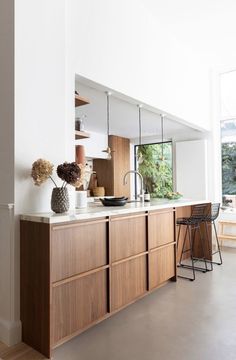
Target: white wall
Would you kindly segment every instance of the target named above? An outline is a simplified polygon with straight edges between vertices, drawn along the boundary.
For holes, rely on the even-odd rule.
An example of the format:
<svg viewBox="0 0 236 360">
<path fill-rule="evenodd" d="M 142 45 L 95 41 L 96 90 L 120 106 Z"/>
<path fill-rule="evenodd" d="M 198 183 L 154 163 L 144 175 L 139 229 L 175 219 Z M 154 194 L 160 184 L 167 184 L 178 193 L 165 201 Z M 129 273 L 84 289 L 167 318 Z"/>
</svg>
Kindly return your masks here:
<svg viewBox="0 0 236 360">
<path fill-rule="evenodd" d="M 0 340 L 10 345 L 19 341 L 21 328 L 20 326 L 19 317 L 15 317 L 15 274 L 14 261 L 15 257 L 14 234 L 14 208 L 12 203 L 14 202 L 14 0 L 2 0 L 0 3 L 0 90 L 0 182 L 1 185 L 0 190 Z"/>
<path fill-rule="evenodd" d="M 14 19 L 13 18 L 13 8 L 14 2 L 9 0 L 0 2 L 0 25 L 1 33 L 0 54 L 6 54 L 6 59 L 0 67 L 0 73 L 5 81 L 0 84 L 1 94 L 0 98 L 3 102 L 0 107 L 1 121 L 1 153 L 0 157 L 1 173 L 1 181 L 3 192 L 0 197 L 0 201 L 9 203 L 14 201 L 15 217 L 13 207 L 2 206 L 1 213 L 1 232 L 0 236 L 1 244 L 0 261 L 1 265 L 0 280 L 0 341 L 5 341 L 9 346 L 20 341 L 19 282 L 19 214 L 28 211 L 45 211 L 50 210 L 50 197 L 53 186 L 49 181 L 41 187 L 35 187 L 30 176 L 32 162 L 40 157 L 45 158 L 54 163 L 55 167 L 61 162 L 74 160 L 74 72 L 70 41 L 70 29 L 69 24 L 66 20 L 67 9 L 65 0 L 42 0 L 38 1 L 24 0 L 15 0 Z M 15 92 L 13 92 L 13 74 L 15 70 Z M 13 47 L 13 36 L 15 30 L 15 46 Z M 13 48 L 15 53 L 15 64 L 13 56 Z M 13 121 L 13 113 L 15 117 L 15 125 Z"/>
<path fill-rule="evenodd" d="M 13 345 L 21 340 L 21 323 L 19 319 L 18 309 L 19 297 L 18 287 L 16 285 L 18 277 L 15 274 L 19 274 L 18 261 L 18 256 L 14 236 L 14 208 L 12 204 L 6 205 L 0 205 L 0 280 L 0 341 L 1 341 L 9 345 Z"/>
<path fill-rule="evenodd" d="M 209 115 L 209 85 L 208 70 L 202 58 L 195 52 L 193 47 L 186 43 L 183 38 L 176 38 L 174 29 L 166 24 L 166 20 L 157 14 L 153 15 L 139 0 L 122 1 L 108 0 L 102 0 L 98 2 L 91 0 L 84 1 L 72 0 L 72 12 L 71 16 L 75 33 L 79 34 L 79 43 L 77 36 L 75 40 L 75 72 L 85 77 L 160 109 L 206 129 L 210 128 Z"/>
<path fill-rule="evenodd" d="M 6 204 L 14 202 L 14 190 L 13 192 L 14 184 L 14 0 L 1 0 L 0 5 L 0 80 L 0 150 L 0 204 Z"/>
<path fill-rule="evenodd" d="M 73 92 L 74 83 L 66 73 L 66 30 L 65 13 L 66 9 L 65 0 L 39 1 L 17 0 L 15 13 L 15 103 L 15 191 L 16 213 L 27 211 L 50 211 L 50 196 L 53 185 L 50 181 L 40 187 L 34 186 L 30 176 L 31 165 L 37 158 L 45 158 L 53 163 L 55 168 L 60 163 L 74 159 L 73 143 L 74 139 L 73 129 L 74 123 L 73 114 L 67 117 L 67 112 L 73 105 Z M 66 100 L 71 93 L 69 106 Z M 72 68 L 72 80 L 74 76 Z M 70 90 L 68 84 L 72 84 Z"/>
<path fill-rule="evenodd" d="M 200 200 L 208 200 L 208 190 L 207 159 L 207 144 L 206 140 L 196 140 L 194 141 L 190 141 L 176 142 L 175 146 L 176 148 L 176 190 L 182 194 L 186 198 Z"/>
<path fill-rule="evenodd" d="M 76 143 L 77 144 L 83 145 L 85 149 L 85 154 L 86 158 L 94 158 L 107 159 L 107 153 L 103 152 L 103 150 L 107 148 L 108 144 L 107 137 L 107 135 L 103 133 L 92 132 L 88 129 L 90 136 L 89 138 L 81 140 L 77 140 Z"/>
</svg>

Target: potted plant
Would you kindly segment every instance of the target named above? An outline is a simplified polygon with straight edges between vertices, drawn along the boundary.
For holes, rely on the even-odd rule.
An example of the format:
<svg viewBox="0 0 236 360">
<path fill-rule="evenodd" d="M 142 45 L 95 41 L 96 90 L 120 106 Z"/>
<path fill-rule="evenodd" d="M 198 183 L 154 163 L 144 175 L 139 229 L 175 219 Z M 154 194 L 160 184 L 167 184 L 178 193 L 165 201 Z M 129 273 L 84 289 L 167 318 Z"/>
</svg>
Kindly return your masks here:
<svg viewBox="0 0 236 360">
<path fill-rule="evenodd" d="M 51 204 L 51 209 L 56 213 L 63 213 L 69 210 L 69 197 L 67 187 L 67 183 L 75 187 L 79 187 L 83 184 L 84 172 L 84 166 L 75 162 L 69 163 L 65 162 L 57 166 L 56 172 L 59 178 L 64 181 L 59 188 L 52 176 L 53 172 L 54 165 L 47 160 L 43 159 L 37 159 L 32 165 L 31 176 L 33 179 L 35 185 L 39 186 L 49 179 L 49 177 L 55 186 L 52 191 Z"/>
</svg>

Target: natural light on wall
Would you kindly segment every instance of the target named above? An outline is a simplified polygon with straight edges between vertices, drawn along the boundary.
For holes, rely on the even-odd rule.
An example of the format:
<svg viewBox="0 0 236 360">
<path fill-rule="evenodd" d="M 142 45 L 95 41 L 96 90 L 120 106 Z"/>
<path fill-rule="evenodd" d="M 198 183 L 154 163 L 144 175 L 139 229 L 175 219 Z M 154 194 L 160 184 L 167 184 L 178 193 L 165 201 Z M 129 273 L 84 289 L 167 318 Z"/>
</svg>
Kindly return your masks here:
<svg viewBox="0 0 236 360">
<path fill-rule="evenodd" d="M 221 113 L 221 132 L 222 166 L 222 183 L 223 205 L 232 207 L 236 207 L 236 103 L 235 99 L 236 89 L 236 70 L 221 74 L 220 80 L 221 96 L 221 101 L 220 105 Z"/>
</svg>

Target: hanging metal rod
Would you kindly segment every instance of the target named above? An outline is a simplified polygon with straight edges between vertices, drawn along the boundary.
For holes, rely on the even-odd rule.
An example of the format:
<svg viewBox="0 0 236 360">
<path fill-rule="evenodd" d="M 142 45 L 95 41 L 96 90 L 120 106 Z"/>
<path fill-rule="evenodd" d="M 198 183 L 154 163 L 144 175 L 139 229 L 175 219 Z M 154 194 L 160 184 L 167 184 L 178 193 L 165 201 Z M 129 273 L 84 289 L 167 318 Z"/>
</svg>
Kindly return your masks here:
<svg viewBox="0 0 236 360">
<path fill-rule="evenodd" d="M 107 91 L 106 90 L 107 102 L 107 134 L 109 137 L 110 129 L 110 100 L 111 92 Z"/>
<path fill-rule="evenodd" d="M 142 143 L 142 129 L 141 114 L 142 104 L 138 104 L 137 107 L 138 105 L 139 117 L 139 145 L 143 144 Z"/>
<path fill-rule="evenodd" d="M 164 119 L 165 115 L 163 114 L 159 115 L 161 116 L 161 134 L 162 150 L 162 161 L 164 158 L 164 144 L 163 146 L 164 138 Z"/>
</svg>

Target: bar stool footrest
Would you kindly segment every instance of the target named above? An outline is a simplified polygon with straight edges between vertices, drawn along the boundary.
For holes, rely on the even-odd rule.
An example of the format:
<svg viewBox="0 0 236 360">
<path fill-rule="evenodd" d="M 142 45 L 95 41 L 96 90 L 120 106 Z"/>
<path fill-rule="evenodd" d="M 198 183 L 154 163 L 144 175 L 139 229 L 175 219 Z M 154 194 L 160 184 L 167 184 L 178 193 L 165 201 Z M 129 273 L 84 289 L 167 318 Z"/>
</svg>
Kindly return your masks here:
<svg viewBox="0 0 236 360">
<path fill-rule="evenodd" d="M 186 277 L 187 276 L 178 275 L 177 277 L 185 279 L 192 281 L 196 280 L 195 279 L 195 276 L 194 278 Z"/>
<path fill-rule="evenodd" d="M 177 267 L 187 268 L 188 269 L 193 270 L 193 267 L 191 265 L 183 264 L 178 264 Z M 200 271 L 204 273 L 208 272 L 207 271 L 207 269 L 206 269 L 199 267 L 194 266 L 194 270 L 196 271 Z"/>
</svg>

